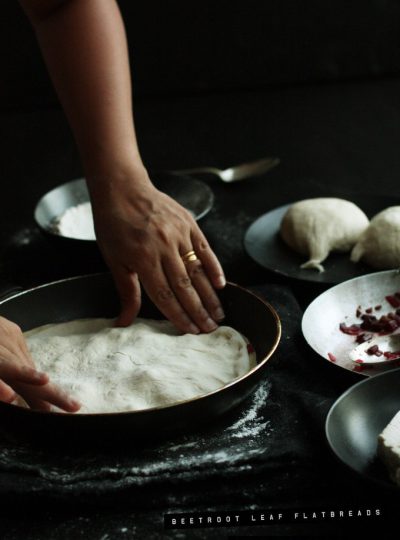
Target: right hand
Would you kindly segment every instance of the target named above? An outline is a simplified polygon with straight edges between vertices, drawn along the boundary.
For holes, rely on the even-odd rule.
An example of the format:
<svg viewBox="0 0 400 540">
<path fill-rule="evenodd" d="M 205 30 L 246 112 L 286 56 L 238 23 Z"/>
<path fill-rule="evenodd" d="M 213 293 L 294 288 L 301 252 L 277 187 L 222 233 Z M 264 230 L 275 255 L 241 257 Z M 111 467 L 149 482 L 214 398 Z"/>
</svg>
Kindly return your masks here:
<svg viewBox="0 0 400 540">
<path fill-rule="evenodd" d="M 136 167 L 132 165 L 125 168 L 109 173 L 103 172 L 102 176 L 89 179 L 90 184 L 97 241 L 104 258 L 112 273 L 121 301 L 122 309 L 117 321 L 118 326 L 128 326 L 138 314 L 141 301 L 141 284 L 155 305 L 181 332 L 195 334 L 214 331 L 225 316 L 215 289 L 222 289 L 226 283 L 221 265 L 191 214 L 174 200 L 154 187 L 144 167 Z M 185 253 L 196 252 L 196 259 L 186 264 L 184 260 Z"/>
<path fill-rule="evenodd" d="M 50 382 L 47 374 L 37 371 L 20 328 L 14 323 L 0 316 L 0 400 L 9 403 L 13 402 L 19 395 L 26 401 L 30 408 L 43 411 L 50 411 L 53 405 L 67 412 L 76 412 L 81 406 L 78 402 L 70 398 L 66 393 Z"/>
</svg>

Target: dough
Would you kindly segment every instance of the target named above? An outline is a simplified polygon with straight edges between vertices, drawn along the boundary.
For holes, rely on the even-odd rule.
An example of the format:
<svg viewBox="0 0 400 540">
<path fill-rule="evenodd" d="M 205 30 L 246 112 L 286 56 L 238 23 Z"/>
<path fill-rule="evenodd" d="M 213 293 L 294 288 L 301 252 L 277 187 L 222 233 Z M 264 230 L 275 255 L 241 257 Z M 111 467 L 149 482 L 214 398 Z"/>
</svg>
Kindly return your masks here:
<svg viewBox="0 0 400 540">
<path fill-rule="evenodd" d="M 180 335 L 171 322 L 145 319 L 138 319 L 128 328 L 115 328 L 111 319 L 83 319 L 59 324 L 43 326 L 25 333 L 28 346 L 38 369 L 47 372 L 52 380 L 82 403 L 79 413 L 96 413 L 130 411 L 161 406 L 193 398 L 217 389 L 249 371 L 255 364 L 250 362 L 246 340 L 233 328 L 221 326 L 210 334 L 190 335 Z"/>
<path fill-rule="evenodd" d="M 331 251 L 350 251 L 370 222 L 363 211 L 350 201 L 336 198 L 315 198 L 300 201 L 292 205 L 283 217 L 280 228 L 280 233 L 282 238 L 288 246 L 298 253 L 309 257 L 308 261 L 301 265 L 301 268 L 313 268 L 323 272 L 324 268 L 321 263 L 326 259 Z"/>
<path fill-rule="evenodd" d="M 386 209 L 374 216 L 370 223 L 369 227 L 363 233 L 354 247 L 351 254 L 351 259 L 353 262 L 364 261 L 372 267 L 378 269 L 392 269 L 400 266 L 400 206 L 394 206 Z"/>
</svg>

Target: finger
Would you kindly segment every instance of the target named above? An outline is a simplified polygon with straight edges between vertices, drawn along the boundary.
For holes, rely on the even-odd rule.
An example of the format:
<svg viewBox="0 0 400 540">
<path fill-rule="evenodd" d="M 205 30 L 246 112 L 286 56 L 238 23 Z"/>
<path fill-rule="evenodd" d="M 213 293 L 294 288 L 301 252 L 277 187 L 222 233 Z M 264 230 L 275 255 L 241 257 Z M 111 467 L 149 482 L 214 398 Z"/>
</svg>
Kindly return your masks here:
<svg viewBox="0 0 400 540">
<path fill-rule="evenodd" d="M 28 363 L 28 366 L 35 368 L 35 363 L 28 348 L 27 343 L 24 337 L 22 335 L 20 340 L 18 340 L 19 346 L 22 353 L 26 359 Z"/>
<path fill-rule="evenodd" d="M 17 396 L 15 391 L 8 385 L 4 382 L 5 381 L 0 380 L 0 401 L 6 402 L 7 403 L 11 403 Z"/>
<path fill-rule="evenodd" d="M 45 402 L 50 405 L 54 405 L 63 410 L 70 412 L 75 412 L 80 409 L 81 405 L 78 401 L 69 396 L 66 392 L 62 390 L 53 383 L 49 383 L 40 387 L 34 387 L 23 384 L 17 386 L 17 391 L 28 403 L 32 402 L 41 407 L 41 402 Z M 52 408 L 46 407 L 39 410 L 49 410 Z"/>
<path fill-rule="evenodd" d="M 36 398 L 32 397 L 30 398 L 26 397 L 25 400 L 28 405 L 31 409 L 40 411 L 45 412 L 51 412 L 52 410 L 51 404 Z"/>
<path fill-rule="evenodd" d="M 119 296 L 121 305 L 121 310 L 115 324 L 117 326 L 129 326 L 133 321 L 139 312 L 141 305 L 141 292 L 140 285 L 137 273 L 128 271 L 128 270 L 122 267 L 111 269 Z"/>
<path fill-rule="evenodd" d="M 185 264 L 187 273 L 205 308 L 215 321 L 219 322 L 224 319 L 225 315 L 220 301 L 210 281 L 204 271 L 201 261 L 199 259 L 194 261 L 190 261 Z"/>
<path fill-rule="evenodd" d="M 169 283 L 176 296 L 178 301 L 194 323 L 204 332 L 210 332 L 216 329 L 217 325 L 204 306 L 188 275 L 186 268 L 179 254 L 176 252 L 176 256 L 163 262 L 163 267 Z"/>
<path fill-rule="evenodd" d="M 41 387 L 38 393 L 42 399 L 53 405 L 54 405 L 65 411 L 70 412 L 75 412 L 81 408 L 81 404 L 67 393 L 54 384 L 50 382 L 47 386 Z"/>
<path fill-rule="evenodd" d="M 153 267 L 152 273 L 146 273 L 141 276 L 142 283 L 149 297 L 162 313 L 168 319 L 182 332 L 196 334 L 200 333 L 200 329 L 191 319 L 177 299 L 166 278 L 161 265 Z"/>
<path fill-rule="evenodd" d="M 49 381 L 49 377 L 46 373 L 37 371 L 36 369 L 28 367 L 29 366 L 25 366 L 19 369 L 19 373 L 16 373 L 15 380 L 21 382 L 39 386 L 47 384 Z"/>
<path fill-rule="evenodd" d="M 207 276 L 215 288 L 223 288 L 226 284 L 226 279 L 222 267 L 213 251 L 211 249 L 204 235 L 197 226 L 191 230 L 191 238 L 193 249 L 198 257 L 201 261 Z"/>
<path fill-rule="evenodd" d="M 15 357 L 15 365 L 21 365 L 21 359 L 25 359 L 27 361 L 23 363 L 29 367 L 34 369 L 35 365 L 27 346 L 26 340 L 20 327 L 16 324 L 10 321 L 7 321 L 7 332 L 11 341 L 7 347 L 7 342 L 2 341 L 3 347 L 4 348 L 8 349 L 6 358 L 8 357 L 9 353 L 13 353 Z M 29 372 L 24 374 L 29 377 Z M 37 382 L 40 378 L 36 380 L 36 384 Z"/>
<path fill-rule="evenodd" d="M 34 385 L 42 385 L 48 383 L 49 379 L 48 375 L 28 366 L 21 366 L 17 364 L 18 359 L 15 359 L 15 362 L 0 360 L 0 371 L 2 379 L 8 383 L 8 384 L 12 384 L 14 382 L 21 382 Z"/>
</svg>

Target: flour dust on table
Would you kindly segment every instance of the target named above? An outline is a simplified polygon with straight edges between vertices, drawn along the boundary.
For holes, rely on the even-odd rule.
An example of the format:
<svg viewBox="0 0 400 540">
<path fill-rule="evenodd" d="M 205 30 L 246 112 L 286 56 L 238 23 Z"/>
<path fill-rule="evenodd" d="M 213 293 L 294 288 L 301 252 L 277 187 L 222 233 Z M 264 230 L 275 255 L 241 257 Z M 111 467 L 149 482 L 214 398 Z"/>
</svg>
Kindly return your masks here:
<svg viewBox="0 0 400 540">
<path fill-rule="evenodd" d="M 218 389 L 246 373 L 256 364 L 249 355 L 245 339 L 233 328 L 222 326 L 208 334 L 193 335 L 189 334 L 181 335 L 169 321 L 138 318 L 131 326 L 125 328 L 113 327 L 114 319 L 84 319 L 43 326 L 24 333 L 28 346 L 38 369 L 49 374 L 50 379 L 82 403 L 79 413 L 103 413 L 132 411 L 164 406 L 197 397 Z"/>
</svg>

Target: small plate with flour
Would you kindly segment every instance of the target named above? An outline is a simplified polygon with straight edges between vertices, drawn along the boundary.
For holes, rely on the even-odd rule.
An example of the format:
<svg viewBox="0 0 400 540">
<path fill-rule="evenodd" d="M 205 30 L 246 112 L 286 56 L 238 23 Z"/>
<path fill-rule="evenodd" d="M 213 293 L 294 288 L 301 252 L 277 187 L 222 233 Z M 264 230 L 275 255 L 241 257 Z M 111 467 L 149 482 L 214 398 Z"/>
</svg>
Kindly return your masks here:
<svg viewBox="0 0 400 540">
<path fill-rule="evenodd" d="M 267 212 L 252 223 L 245 233 L 244 244 L 245 250 L 251 258 L 266 269 L 283 276 L 298 280 L 333 285 L 375 271 L 372 267 L 360 262 L 355 263 L 350 260 L 350 252 L 346 253 L 331 252 L 323 264 L 325 271 L 321 272 L 314 269 L 300 268 L 307 258 L 295 252 L 281 238 L 280 231 L 281 221 L 292 204 L 288 204 Z M 382 209 L 395 204 L 395 199 L 390 197 L 382 196 L 369 197 L 358 194 L 346 194 L 343 198 L 356 204 L 370 218 Z"/>
<path fill-rule="evenodd" d="M 58 186 L 43 196 L 36 205 L 34 213 L 35 221 L 42 230 L 56 238 L 85 242 L 95 242 L 95 233 L 93 223 L 93 218 L 88 189 L 84 178 L 80 178 Z M 197 221 L 206 215 L 213 206 L 214 196 L 210 187 L 202 181 L 189 177 L 164 173 L 157 173 L 151 176 L 154 185 L 161 191 L 173 198 L 191 213 Z"/>
<path fill-rule="evenodd" d="M 218 292 L 226 317 L 223 324 L 214 335 L 203 335 L 197 344 L 191 341 L 197 336 L 181 336 L 167 323 L 147 296 L 143 294 L 139 324 L 145 323 L 142 336 L 130 335 L 130 330 L 113 328 L 110 322 L 120 311 L 119 301 L 111 274 L 105 273 L 66 279 L 19 293 L 0 302 L 0 315 L 16 322 L 27 335 L 33 354 L 40 361 L 53 362 L 56 373 L 52 378 L 66 377 L 68 383 L 92 400 L 95 381 L 90 379 L 85 363 L 93 365 L 93 359 L 101 361 L 97 375 L 108 384 L 105 391 L 119 400 L 118 412 L 105 412 L 103 399 L 96 398 L 98 412 L 75 414 L 36 411 L 19 406 L 0 402 L 0 413 L 3 428 L 20 437 L 41 440 L 101 441 L 119 439 L 128 439 L 133 442 L 137 439 L 160 438 L 196 430 L 242 403 L 265 377 L 268 363 L 279 343 L 281 332 L 279 317 L 267 302 L 250 291 L 230 282 Z M 82 378 L 77 380 L 76 360 L 82 361 Z M 62 333 L 71 333 L 71 324 L 73 336 L 69 346 Z M 249 357 L 246 339 L 252 346 L 255 355 Z M 224 346 L 230 341 L 234 345 L 229 354 Z M 66 360 L 63 366 L 55 361 L 61 357 Z M 126 403 L 124 398 L 136 400 L 136 404 Z M 46 342 L 50 347 L 50 352 L 43 349 Z M 104 371 L 108 363 L 113 369 Z M 170 367 L 173 375 L 164 370 Z M 169 380 L 160 393 L 160 387 Z M 52 335 L 56 328 L 59 335 Z"/>
</svg>

